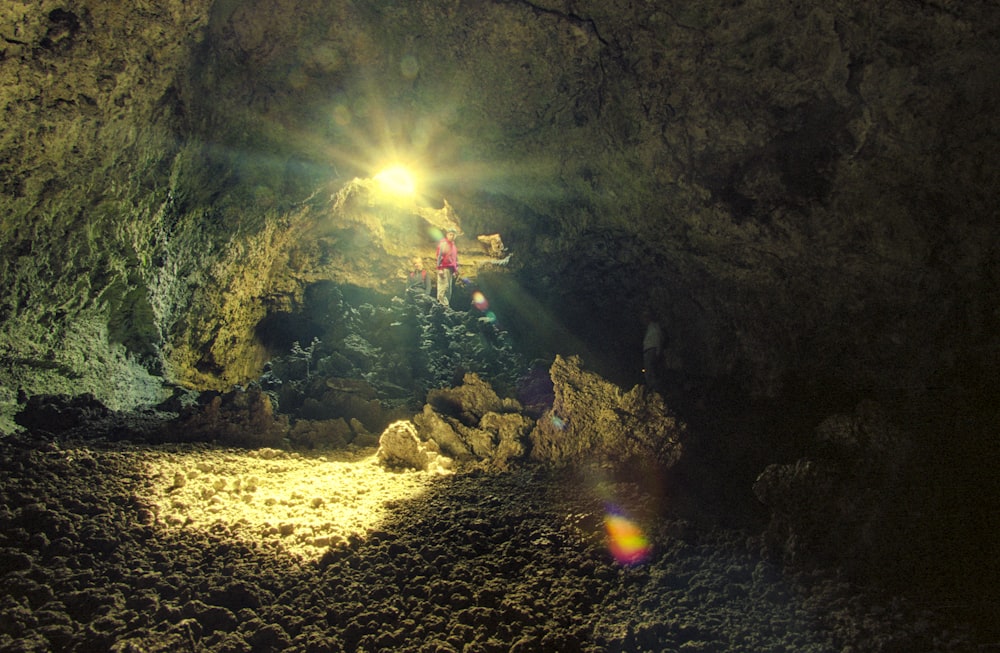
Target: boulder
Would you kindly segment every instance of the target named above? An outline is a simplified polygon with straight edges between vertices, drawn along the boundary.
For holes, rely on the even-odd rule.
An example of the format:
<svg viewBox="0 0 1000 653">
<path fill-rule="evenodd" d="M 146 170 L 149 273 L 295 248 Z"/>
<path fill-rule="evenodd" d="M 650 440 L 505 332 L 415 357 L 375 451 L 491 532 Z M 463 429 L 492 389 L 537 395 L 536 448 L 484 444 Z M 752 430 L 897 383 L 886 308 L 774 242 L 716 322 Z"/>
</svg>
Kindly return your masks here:
<svg viewBox="0 0 1000 653">
<path fill-rule="evenodd" d="M 492 445 L 490 454 L 493 465 L 499 468 L 506 468 L 509 462 L 525 458 L 530 444 L 529 435 L 535 423 L 533 419 L 517 413 L 499 413 L 489 412 L 480 421 L 480 429 L 491 434 Z"/>
<path fill-rule="evenodd" d="M 290 444 L 295 447 L 309 449 L 337 449 L 345 447 L 354 440 L 355 435 L 345 419 L 341 418 L 318 420 L 301 419 L 297 420 L 290 430 L 288 436 Z"/>
<path fill-rule="evenodd" d="M 436 444 L 432 441 L 421 440 L 413 423 L 405 420 L 399 420 L 391 424 L 384 430 L 379 439 L 379 447 L 376 454 L 379 464 L 388 469 L 396 470 L 407 469 L 444 473 L 451 468 L 451 459 L 441 455 Z"/>
<path fill-rule="evenodd" d="M 514 399 L 501 399 L 489 384 L 473 373 L 465 374 L 463 386 L 432 391 L 422 412 L 413 418 L 421 437 L 437 444 L 441 451 L 461 461 L 485 463 L 488 468 L 505 469 L 510 461 L 525 458 L 530 445 L 529 434 L 535 421 L 519 412 L 520 404 Z"/>
<path fill-rule="evenodd" d="M 917 491 L 906 483 L 903 471 L 911 446 L 876 403 L 866 401 L 858 405 L 853 414 L 839 414 L 828 417 L 815 430 L 817 453 L 788 464 L 773 464 L 764 469 L 752 487 L 755 495 L 771 512 L 770 521 L 762 541 L 764 553 L 787 562 L 834 561 L 853 569 L 878 566 L 884 569 L 902 560 L 900 547 L 917 535 Z"/>
<path fill-rule="evenodd" d="M 77 396 L 41 394 L 26 398 L 23 408 L 15 417 L 15 423 L 31 431 L 58 434 L 84 424 L 105 418 L 110 414 L 110 410 L 92 394 L 86 393 Z"/>
<path fill-rule="evenodd" d="M 499 233 L 483 235 L 476 236 L 478 241 L 487 255 L 495 259 L 501 259 L 507 255 L 508 251 L 503 242 Z"/>
<path fill-rule="evenodd" d="M 425 404 L 422 412 L 413 417 L 413 421 L 421 437 L 426 440 L 435 442 L 442 452 L 458 460 L 468 460 L 473 458 L 472 450 L 455 429 L 456 420 L 446 418 L 434 411 L 430 404 Z"/>
<path fill-rule="evenodd" d="M 475 425 L 487 412 L 508 412 L 520 410 L 520 406 L 514 399 L 501 399 L 491 385 L 474 373 L 465 373 L 462 385 L 455 387 L 428 391 L 427 402 L 437 412 L 459 419 L 464 425 Z"/>
<path fill-rule="evenodd" d="M 639 460 L 664 468 L 672 467 L 680 458 L 685 427 L 667 408 L 659 394 L 647 392 L 643 386 L 637 386 L 626 392 L 596 374 L 585 371 L 579 358 L 556 356 L 550 370 L 554 391 L 553 407 L 543 414 L 530 434 L 531 457 L 537 460 L 555 463 L 601 460 L 620 462 Z"/>
</svg>

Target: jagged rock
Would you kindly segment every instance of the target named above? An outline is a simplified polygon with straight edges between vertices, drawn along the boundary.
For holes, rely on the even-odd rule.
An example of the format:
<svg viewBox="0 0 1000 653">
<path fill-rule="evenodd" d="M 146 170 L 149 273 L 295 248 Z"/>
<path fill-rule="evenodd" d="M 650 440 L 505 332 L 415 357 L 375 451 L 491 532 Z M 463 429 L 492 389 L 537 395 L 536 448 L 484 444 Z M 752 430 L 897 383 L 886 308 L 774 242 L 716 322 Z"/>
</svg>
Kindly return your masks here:
<svg viewBox="0 0 1000 653">
<path fill-rule="evenodd" d="M 746 372 L 748 387 L 776 393 L 789 378 L 859 375 L 882 386 L 927 384 L 940 371 L 989 380 L 998 360 L 994 220 L 998 155 L 992 65 L 998 14 L 985 2 L 886 6 L 877 12 L 841 12 L 818 0 L 777 8 L 759 3 L 705 2 L 676 14 L 641 3 L 584 3 L 570 12 L 552 10 L 539 22 L 531 4 L 501 2 L 486 13 L 460 3 L 448 22 L 423 1 L 401 4 L 377 18 L 350 2 L 317 3 L 274 21 L 273 5 L 170 0 L 148 13 L 71 11 L 55 0 L 1 5 L 5 36 L 0 71 L 6 127 L 0 145 L 4 184 L 0 212 L 12 227 L 3 231 L 0 409 L 11 406 L 10 388 L 23 386 L 31 395 L 76 389 L 132 407 L 159 393 L 156 375 L 204 391 L 249 382 L 275 350 L 259 336 L 271 319 L 287 315 L 302 341 L 335 324 L 336 311 L 307 313 L 309 288 L 322 282 L 391 293 L 412 256 L 432 253 L 425 227 L 455 224 L 468 237 L 462 254 L 503 253 L 497 232 L 516 255 L 504 270 L 575 329 L 571 335 L 626 369 L 639 337 L 623 319 L 643 303 L 655 303 L 683 351 L 683 370 L 703 377 Z M 385 206 L 329 152 L 351 151 L 354 133 L 374 133 L 377 113 L 337 107 L 345 123 L 317 138 L 293 138 L 273 125 L 309 125 L 316 107 L 330 102 L 324 89 L 343 85 L 343 98 L 365 95 L 357 80 L 370 78 L 392 98 L 405 94 L 432 116 L 445 88 L 471 100 L 467 114 L 447 126 L 456 148 L 475 144 L 481 161 L 560 161 L 560 165 L 519 166 L 529 183 L 445 184 L 430 213 Z M 509 298 L 499 319 L 537 340 L 565 340 L 529 303 Z M 419 31 L 420 85 L 354 39 L 405 49 Z M 380 352 L 361 341 L 337 338 L 336 372 L 346 374 Z M 329 45 L 321 60 L 298 61 L 294 43 Z M 269 152 L 265 167 L 245 151 Z M 449 341 L 475 348 L 464 332 Z M 422 124 L 420 110 L 400 124 Z M 456 354 L 435 372 L 453 370 Z"/>
<path fill-rule="evenodd" d="M 288 433 L 288 439 L 291 445 L 302 448 L 311 449 L 335 449 L 344 447 L 354 440 L 355 434 L 344 418 L 322 420 L 313 420 L 303 419 L 297 420 Z"/>
<path fill-rule="evenodd" d="M 500 234 L 496 233 L 495 234 L 479 235 L 477 239 L 486 253 L 491 257 L 495 259 L 501 259 L 507 255 L 508 251 L 503 242 Z"/>
<path fill-rule="evenodd" d="M 214 395 L 210 401 L 193 414 L 182 419 L 180 431 L 185 439 L 215 441 L 232 446 L 258 447 L 263 446 L 282 448 L 286 446 L 285 436 L 288 429 L 287 416 L 275 415 L 269 395 L 254 384 L 245 390 L 238 388 L 230 392 Z"/>
<path fill-rule="evenodd" d="M 521 404 L 510 398 L 501 399 L 489 384 L 473 373 L 465 374 L 463 385 L 454 388 L 432 391 L 422 413 L 414 417 L 414 422 L 423 438 L 437 443 L 440 449 L 456 459 L 481 461 L 494 468 L 505 468 L 509 461 L 525 457 L 529 444 L 528 435 L 534 423 L 534 419 L 517 412 Z"/>
<path fill-rule="evenodd" d="M 364 424 L 367 430 L 382 430 L 388 421 L 384 419 L 382 406 L 377 399 L 366 399 L 355 394 L 336 391 L 331 390 L 319 398 L 307 398 L 298 412 L 303 418 L 318 420 L 334 419 L 340 417 L 348 420 L 355 419 Z"/>
<path fill-rule="evenodd" d="M 451 461 L 446 457 L 442 456 L 436 444 L 432 441 L 421 440 L 414 425 L 410 421 L 400 420 L 389 425 L 379 438 L 379 447 L 376 454 L 380 465 L 390 469 L 413 469 L 421 471 L 430 471 L 443 472 L 451 468 Z"/>
<path fill-rule="evenodd" d="M 459 460 L 465 460 L 473 458 L 472 450 L 456 430 L 452 423 L 458 420 L 447 420 L 433 410 L 430 404 L 426 404 L 421 414 L 414 416 L 413 421 L 423 439 L 435 442 L 445 454 Z"/>
<path fill-rule="evenodd" d="M 580 358 L 556 356 L 550 371 L 554 389 L 554 406 L 541 417 L 531 435 L 531 458 L 549 462 L 564 462 L 600 459 L 622 462 L 632 459 L 642 459 L 666 468 L 678 462 L 682 449 L 681 438 L 686 427 L 670 413 L 659 394 L 649 393 L 640 385 L 626 392 L 595 374 L 583 370 Z"/>
<path fill-rule="evenodd" d="M 391 380 L 403 387 L 435 387 L 471 362 L 509 359 L 493 342 L 497 328 L 432 303 L 412 323 L 419 356 L 393 356 L 396 329 L 307 296 L 322 283 L 392 294 L 402 263 L 433 248 L 425 226 L 455 224 L 468 235 L 501 231 L 516 254 L 491 302 L 503 324 L 538 354 L 581 350 L 608 378 L 629 372 L 642 334 L 628 320 L 640 305 L 656 305 L 686 378 L 735 379 L 742 388 L 773 397 L 808 378 L 820 399 L 831 381 L 848 384 L 852 402 L 867 389 L 912 392 L 943 385 L 982 390 L 983 413 L 956 416 L 992 436 L 998 360 L 996 179 L 999 162 L 995 74 L 1000 13 L 991 2 L 878 3 L 874 8 L 809 0 L 793 3 L 490 3 L 393 3 L 389 12 L 350 2 L 303 3 L 300 11 L 282 11 L 281 3 L 162 0 L 137 13 L 108 2 L 1 2 L 0 86 L 6 126 L 0 135 L 0 262 L 0 411 L 14 410 L 13 388 L 30 393 L 91 392 L 112 409 L 161 399 L 158 375 L 195 389 L 225 390 L 253 379 L 276 349 L 259 337 L 269 318 L 288 315 L 301 343 L 317 330 L 329 344 L 326 372 Z M 353 159 L 365 135 L 378 135 L 385 101 L 393 139 L 445 155 L 416 158 L 463 171 L 430 170 L 436 207 L 449 195 L 440 219 L 376 204 Z M 536 431 L 536 454 L 552 460 L 602 453 L 634 417 L 616 403 L 634 400 L 634 413 L 646 410 L 641 389 L 583 407 L 566 397 Z M 996 487 L 976 481 L 988 463 L 977 448 L 956 463 L 974 473 L 960 497 L 995 505 Z M 224 437 L 241 440 L 248 410 L 235 407 Z M 837 484 L 846 468 L 818 460 Z M 448 111 L 447 97 L 465 98 L 460 116 Z M 461 426 L 484 431 L 482 412 Z M 971 478 L 958 468 L 939 483 Z M 205 406 L 204 420 L 227 407 Z M 319 361 L 300 361 L 307 376 Z"/>
<path fill-rule="evenodd" d="M 435 411 L 458 418 L 464 425 L 476 425 L 484 415 L 490 412 L 507 412 L 519 410 L 521 405 L 511 399 L 501 399 L 491 385 L 474 373 L 466 373 L 463 378 L 463 384 L 457 387 L 433 390 L 428 393 L 427 401 Z"/>
<path fill-rule="evenodd" d="M 856 568 L 870 564 L 888 565 L 898 563 L 897 550 L 907 538 L 899 536 L 915 528 L 915 491 L 904 483 L 901 473 L 911 445 L 875 403 L 863 402 L 850 414 L 831 415 L 817 427 L 815 435 L 821 452 L 813 458 L 802 458 L 792 464 L 770 464 L 758 477 L 753 487 L 755 495 L 771 512 L 771 520 L 762 541 L 768 555 L 792 562 L 806 562 L 812 560 L 835 560 Z"/>
<path fill-rule="evenodd" d="M 493 466 L 500 468 L 505 468 L 509 462 L 522 459 L 526 456 L 530 444 L 529 435 L 535 423 L 532 418 L 516 413 L 499 413 L 489 412 L 480 421 L 480 429 L 491 434 L 490 460 Z"/>
<path fill-rule="evenodd" d="M 422 412 L 412 418 L 421 439 L 434 443 L 439 450 L 458 460 L 484 462 L 493 467 L 504 468 L 510 461 L 524 458 L 533 445 L 539 447 L 538 459 L 552 462 L 588 458 L 593 454 L 604 457 L 624 459 L 634 456 L 643 456 L 658 464 L 672 466 L 681 452 L 676 436 L 684 429 L 667 412 L 659 395 L 646 394 L 640 387 L 626 394 L 596 375 L 583 373 L 576 358 L 568 362 L 560 358 L 554 363 L 552 377 L 564 386 L 558 405 L 564 414 L 572 414 L 584 424 L 596 424 L 598 429 L 559 429 L 557 436 L 545 425 L 536 426 L 532 418 L 517 412 L 521 405 L 515 400 L 499 397 L 490 385 L 473 373 L 465 374 L 463 386 L 432 391 Z M 546 423 L 558 429 L 559 418 L 551 418 Z M 604 442 L 598 443 L 593 436 L 599 431 Z"/>
<path fill-rule="evenodd" d="M 17 424 L 30 430 L 51 433 L 59 433 L 88 422 L 102 419 L 110 415 L 110 410 L 92 394 L 87 393 L 78 396 L 58 395 L 35 395 L 27 398 L 25 405 L 15 418 Z"/>
<path fill-rule="evenodd" d="M 353 444 L 362 448 L 378 446 L 379 437 L 369 431 L 361 421 L 355 418 L 351 418 L 348 422 L 354 434 L 354 439 Z"/>
</svg>

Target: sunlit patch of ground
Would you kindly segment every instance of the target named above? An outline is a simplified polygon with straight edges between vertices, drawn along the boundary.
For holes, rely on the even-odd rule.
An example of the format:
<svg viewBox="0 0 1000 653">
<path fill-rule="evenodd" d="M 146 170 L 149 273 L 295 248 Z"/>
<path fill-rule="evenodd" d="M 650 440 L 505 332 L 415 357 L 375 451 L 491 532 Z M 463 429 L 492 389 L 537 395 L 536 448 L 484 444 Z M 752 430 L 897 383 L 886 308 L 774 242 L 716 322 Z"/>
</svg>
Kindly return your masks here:
<svg viewBox="0 0 1000 653">
<path fill-rule="evenodd" d="M 146 457 L 151 483 L 149 501 L 157 507 L 157 522 L 167 529 L 223 530 L 237 539 L 262 544 L 274 543 L 290 554 L 306 559 L 317 559 L 331 546 L 342 544 L 352 534 L 363 535 L 376 527 L 387 511 L 387 505 L 419 495 L 442 476 L 424 472 L 390 472 L 379 466 L 374 454 L 306 457 L 299 454 L 272 450 L 205 449 L 189 451 L 152 451 Z"/>
</svg>

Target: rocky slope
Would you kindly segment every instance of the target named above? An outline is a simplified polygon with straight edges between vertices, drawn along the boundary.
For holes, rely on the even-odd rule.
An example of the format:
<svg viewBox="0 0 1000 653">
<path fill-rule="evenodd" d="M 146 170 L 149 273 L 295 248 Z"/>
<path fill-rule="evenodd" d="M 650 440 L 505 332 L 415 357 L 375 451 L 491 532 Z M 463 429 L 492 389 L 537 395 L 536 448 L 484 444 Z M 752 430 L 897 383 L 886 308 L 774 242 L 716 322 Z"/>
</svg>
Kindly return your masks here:
<svg viewBox="0 0 1000 653">
<path fill-rule="evenodd" d="M 757 541 L 741 530 L 708 527 L 651 501 L 634 483 L 593 467 L 588 473 L 556 472 L 539 468 L 496 474 L 468 472 L 437 478 L 416 472 L 390 474 L 370 462 L 373 449 L 337 459 L 229 449 L 110 443 L 95 433 L 86 440 L 13 437 L 0 441 L 3 468 L 0 543 L 3 578 L 0 650 L 9 651 L 369 651 L 846 651 L 975 651 L 983 640 L 952 614 L 953 606 L 884 597 L 825 574 L 790 574 L 759 556 Z M 645 556 L 623 562 L 614 556 L 611 520 L 616 514 L 636 520 Z M 334 541 L 303 545 L 302 530 L 321 523 Z M 284 477 L 306 480 L 322 481 L 309 488 L 279 481 Z M 675 513 L 669 519 L 646 520 L 652 512 Z M 179 487 L 174 471 L 180 471 L 193 485 Z M 211 492 L 184 495 L 195 484 Z M 381 508 L 376 522 L 367 508 Z"/>
<path fill-rule="evenodd" d="M 0 440 L 3 469 L 0 556 L 5 574 L 3 644 L 10 650 L 80 649 L 168 650 L 182 640 L 204 650 L 763 650 L 968 651 L 988 649 L 996 638 L 994 583 L 1000 576 L 988 510 L 971 498 L 943 456 L 929 468 L 919 440 L 894 426 L 890 411 L 868 401 L 851 414 L 830 415 L 816 430 L 814 446 L 802 447 L 795 434 L 776 433 L 777 414 L 756 425 L 717 419 L 689 425 L 679 422 L 658 395 L 637 387 L 625 392 L 570 359 L 555 358 L 545 386 L 534 372 L 521 377 L 517 397 L 502 397 L 472 371 L 456 387 L 431 390 L 422 409 L 385 410 L 377 401 L 347 402 L 365 387 L 307 373 L 309 362 L 294 354 L 276 363 L 272 388 L 176 397 L 157 410 L 115 413 L 92 398 L 33 396 L 18 419 L 25 431 Z M 954 419 L 946 412 L 927 428 L 937 429 Z M 394 418 L 378 437 L 367 430 Z M 337 406 L 335 417 L 313 413 Z M 303 382 L 290 376 L 298 364 Z"/>
</svg>

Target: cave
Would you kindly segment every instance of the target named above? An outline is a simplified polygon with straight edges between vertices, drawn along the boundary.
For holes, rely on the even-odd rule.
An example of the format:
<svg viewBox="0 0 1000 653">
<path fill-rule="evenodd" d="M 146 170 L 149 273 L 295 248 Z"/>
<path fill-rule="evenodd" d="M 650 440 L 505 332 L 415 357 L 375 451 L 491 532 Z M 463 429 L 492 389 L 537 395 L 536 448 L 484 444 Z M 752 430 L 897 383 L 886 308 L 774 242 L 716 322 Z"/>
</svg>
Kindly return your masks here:
<svg viewBox="0 0 1000 653">
<path fill-rule="evenodd" d="M 247 0 L 33 0 L 0 7 L 0 221 L 0 576 L 0 651 L 164 651 L 984 651 L 1000 649 L 1000 458 L 1000 228 L 996 220 L 1000 188 L 1000 9 L 991 1 L 798 2 L 587 0 Z M 458 270 L 438 273 L 438 247 L 455 232 Z"/>
</svg>

